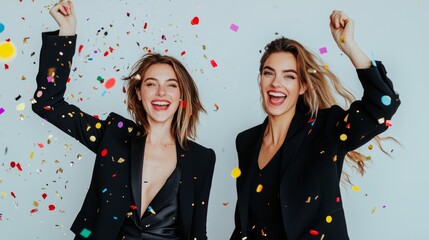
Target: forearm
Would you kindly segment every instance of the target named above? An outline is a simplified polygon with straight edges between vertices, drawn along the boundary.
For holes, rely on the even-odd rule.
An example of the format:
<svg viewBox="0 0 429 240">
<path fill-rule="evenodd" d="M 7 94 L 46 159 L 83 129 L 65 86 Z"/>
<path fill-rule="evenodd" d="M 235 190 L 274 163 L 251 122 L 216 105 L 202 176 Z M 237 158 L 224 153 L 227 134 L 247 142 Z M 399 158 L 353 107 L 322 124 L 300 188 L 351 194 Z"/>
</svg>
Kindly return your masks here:
<svg viewBox="0 0 429 240">
<path fill-rule="evenodd" d="M 347 55 L 356 69 L 365 69 L 370 67 L 371 65 L 371 60 L 362 50 L 357 44 L 357 43 L 353 41 L 354 42 L 349 43 L 345 50 L 346 55 Z"/>
</svg>

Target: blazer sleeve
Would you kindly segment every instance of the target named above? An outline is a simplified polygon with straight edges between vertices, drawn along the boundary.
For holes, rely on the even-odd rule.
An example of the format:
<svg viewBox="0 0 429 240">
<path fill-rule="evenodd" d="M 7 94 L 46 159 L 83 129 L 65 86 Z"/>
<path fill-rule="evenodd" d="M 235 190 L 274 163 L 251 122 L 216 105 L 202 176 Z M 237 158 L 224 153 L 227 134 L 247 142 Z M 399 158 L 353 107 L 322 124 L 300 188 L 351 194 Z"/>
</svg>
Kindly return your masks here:
<svg viewBox="0 0 429 240">
<path fill-rule="evenodd" d="M 199 188 L 200 191 L 196 192 L 196 198 L 194 213 L 194 220 L 195 218 L 193 229 L 194 235 L 192 239 L 207 239 L 207 232 L 206 228 L 207 218 L 208 205 L 210 192 L 215 163 L 216 158 L 215 153 L 212 149 L 210 149 L 209 158 L 207 162 L 208 166 L 206 166 L 207 171 L 205 175 L 204 181 L 202 181 L 202 187 Z"/>
<path fill-rule="evenodd" d="M 335 113 L 335 130 L 337 139 L 342 149 L 346 152 L 351 151 L 361 146 L 379 134 L 385 131 L 390 125 L 390 121 L 400 104 L 399 95 L 394 91 L 392 81 L 387 77 L 384 65 L 378 61 L 376 65 L 366 69 L 358 69 L 357 73 L 364 90 L 363 96 L 361 100 L 353 102 L 347 112 L 336 106 L 332 107 Z"/>
<path fill-rule="evenodd" d="M 42 44 L 40 56 L 38 73 L 36 78 L 37 86 L 32 103 L 32 108 L 34 112 L 55 126 L 76 139 L 94 152 L 97 152 L 99 144 L 106 126 L 105 122 L 85 113 L 75 106 L 64 101 L 64 95 L 72 64 L 72 59 L 75 52 L 76 42 L 77 36 L 58 36 L 58 31 L 42 33 Z"/>
</svg>

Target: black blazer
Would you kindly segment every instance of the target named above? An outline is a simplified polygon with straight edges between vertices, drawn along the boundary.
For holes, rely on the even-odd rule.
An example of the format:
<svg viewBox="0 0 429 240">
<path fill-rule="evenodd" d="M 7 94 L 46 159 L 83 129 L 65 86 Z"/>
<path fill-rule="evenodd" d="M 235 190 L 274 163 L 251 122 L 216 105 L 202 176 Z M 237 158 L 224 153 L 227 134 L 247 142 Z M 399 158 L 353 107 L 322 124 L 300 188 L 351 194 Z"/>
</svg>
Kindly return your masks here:
<svg viewBox="0 0 429 240">
<path fill-rule="evenodd" d="M 124 220 L 130 214 L 140 214 L 140 197 L 138 193 L 141 188 L 141 168 L 146 137 L 133 121 L 126 119 L 115 113 L 110 113 L 106 120 L 100 120 L 83 112 L 79 108 L 64 101 L 64 94 L 71 67 L 72 60 L 75 50 L 76 36 L 64 37 L 59 37 L 57 32 L 42 33 L 43 42 L 37 79 L 38 86 L 34 98 L 32 108 L 39 115 L 83 144 L 96 154 L 96 158 L 91 183 L 82 207 L 71 228 L 77 237 L 90 233 L 89 239 L 116 239 Z M 181 167 L 182 174 L 179 191 L 179 224 L 181 239 L 207 239 L 206 232 L 206 221 L 208 202 L 215 161 L 215 154 L 213 150 L 204 147 L 190 140 L 187 149 L 183 149 L 176 143 L 178 165 Z M 47 76 L 54 77 L 48 81 Z"/>
<path fill-rule="evenodd" d="M 279 192 L 283 222 L 283 227 L 288 240 L 307 239 L 341 240 L 349 239 L 347 231 L 339 185 L 344 158 L 348 152 L 357 148 L 387 129 L 391 118 L 400 104 L 399 96 L 394 92 L 391 81 L 387 78 L 385 69 L 381 62 L 377 62 L 377 66 L 357 71 L 364 89 L 364 94 L 362 100 L 353 102 L 349 110 L 344 110 L 337 105 L 327 109 L 319 110 L 317 117 L 312 119 L 303 103 L 302 99 L 299 99 L 296 113 L 293 119 L 285 140 L 279 151 L 281 159 L 281 180 Z M 237 137 L 236 142 L 239 164 L 242 174 L 237 180 L 237 188 L 238 198 L 235 215 L 235 229 L 230 239 L 249 239 L 249 199 L 251 188 L 251 178 L 255 176 L 256 164 L 250 164 L 257 161 L 262 142 L 264 130 L 268 122 L 268 117 L 262 124 L 240 133 Z M 386 104 L 391 100 L 388 106 L 382 103 L 382 96 Z"/>
</svg>

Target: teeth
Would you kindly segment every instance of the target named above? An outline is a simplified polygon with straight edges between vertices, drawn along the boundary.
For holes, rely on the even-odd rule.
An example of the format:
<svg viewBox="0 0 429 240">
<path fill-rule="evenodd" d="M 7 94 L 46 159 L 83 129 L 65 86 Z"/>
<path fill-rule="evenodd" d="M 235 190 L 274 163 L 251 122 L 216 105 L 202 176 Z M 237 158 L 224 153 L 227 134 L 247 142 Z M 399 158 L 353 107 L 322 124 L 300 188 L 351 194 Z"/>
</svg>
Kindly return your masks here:
<svg viewBox="0 0 429 240">
<path fill-rule="evenodd" d="M 267 93 L 271 96 L 278 97 L 286 97 L 286 95 L 282 93 L 276 92 L 269 92 Z"/>
<path fill-rule="evenodd" d="M 154 102 L 151 103 L 155 105 L 165 106 L 169 105 L 169 103 L 164 101 L 156 101 Z"/>
</svg>

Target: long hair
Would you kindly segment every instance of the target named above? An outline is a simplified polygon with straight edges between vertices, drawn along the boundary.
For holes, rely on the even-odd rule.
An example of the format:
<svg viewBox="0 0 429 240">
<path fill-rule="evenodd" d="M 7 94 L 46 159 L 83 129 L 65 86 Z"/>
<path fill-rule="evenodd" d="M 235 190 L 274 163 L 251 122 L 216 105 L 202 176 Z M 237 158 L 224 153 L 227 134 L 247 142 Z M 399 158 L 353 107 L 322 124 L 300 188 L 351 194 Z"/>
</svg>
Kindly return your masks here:
<svg viewBox="0 0 429 240">
<path fill-rule="evenodd" d="M 171 127 L 171 133 L 178 141 L 181 147 L 183 148 L 187 147 L 187 139 L 196 139 L 196 126 L 199 120 L 199 112 L 206 112 L 200 101 L 197 87 L 193 79 L 182 63 L 174 57 L 153 53 L 147 53 L 140 60 L 136 62 L 132 69 L 131 74 L 123 79 L 128 81 L 127 84 L 127 109 L 135 120 L 137 125 L 144 129 L 146 135 L 150 132 L 150 126 L 147 118 L 147 114 L 137 96 L 136 89 L 140 89 L 144 76 L 149 67 L 155 64 L 167 64 L 172 67 L 176 75 L 181 95 L 181 103 L 173 118 L 173 121 Z"/>
<path fill-rule="evenodd" d="M 305 105 L 308 107 L 310 116 L 313 118 L 317 117 L 318 110 L 328 108 L 337 104 L 335 96 L 336 94 L 342 97 L 349 106 L 355 99 L 351 92 L 346 89 L 338 78 L 330 71 L 328 66 L 323 64 L 318 56 L 307 49 L 297 41 L 282 37 L 274 40 L 265 46 L 265 51 L 260 60 L 259 74 L 261 75 L 265 62 L 271 54 L 281 52 L 287 52 L 292 54 L 296 57 L 298 72 L 298 78 L 301 85 L 306 85 L 307 89 L 302 97 Z M 356 151 L 349 151 L 346 156 L 346 160 L 351 161 L 358 172 L 362 175 L 365 173 L 365 164 L 364 162 L 368 160 L 368 157 Z M 381 145 L 381 138 L 377 136 L 373 139 L 376 141 L 376 145 L 386 154 L 390 156 Z M 397 142 L 395 138 L 388 137 L 384 139 L 390 139 Z"/>
</svg>

